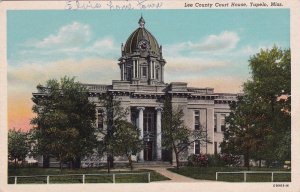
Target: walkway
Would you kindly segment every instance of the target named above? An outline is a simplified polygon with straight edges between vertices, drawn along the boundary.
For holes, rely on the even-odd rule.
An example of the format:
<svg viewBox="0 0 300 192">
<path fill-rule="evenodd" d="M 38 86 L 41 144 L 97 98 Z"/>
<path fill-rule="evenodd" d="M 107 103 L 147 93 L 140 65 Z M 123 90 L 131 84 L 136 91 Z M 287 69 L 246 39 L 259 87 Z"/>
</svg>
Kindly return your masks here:
<svg viewBox="0 0 300 192">
<path fill-rule="evenodd" d="M 191 178 L 175 173 L 168 170 L 166 169 L 169 167 L 145 167 L 142 169 L 148 169 L 153 170 L 167 177 L 172 180 L 158 181 L 156 182 L 204 182 L 204 180 L 198 180 Z"/>
</svg>

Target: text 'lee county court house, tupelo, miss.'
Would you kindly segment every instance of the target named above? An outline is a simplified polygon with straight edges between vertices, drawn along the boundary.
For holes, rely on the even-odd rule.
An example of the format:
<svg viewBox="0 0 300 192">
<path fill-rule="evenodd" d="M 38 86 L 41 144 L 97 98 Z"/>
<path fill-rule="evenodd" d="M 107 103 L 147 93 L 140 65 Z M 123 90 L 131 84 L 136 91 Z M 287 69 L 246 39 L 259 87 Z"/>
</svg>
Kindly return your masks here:
<svg viewBox="0 0 300 192">
<path fill-rule="evenodd" d="M 120 99 L 123 107 L 130 109 L 128 120 L 129 120 L 141 130 L 141 136 L 144 141 L 144 149 L 137 154 L 136 160 L 140 161 L 169 161 L 173 158 L 171 153 L 162 149 L 162 128 L 161 117 L 164 97 L 167 95 L 171 96 L 172 106 L 181 108 L 184 113 L 184 123 L 191 129 L 197 129 L 204 128 L 207 132 L 207 136 L 212 143 L 207 143 L 200 146 L 200 142 L 195 142 L 181 157 L 182 160 L 186 160 L 188 155 L 201 153 L 212 154 L 220 152 L 219 145 L 223 138 L 223 131 L 225 127 L 225 116 L 230 113 L 229 103 L 236 99 L 237 94 L 219 93 L 214 93 L 214 88 L 200 88 L 188 87 L 186 82 L 172 82 L 168 84 L 164 82 L 164 67 L 166 62 L 163 56 L 162 46 L 159 45 L 156 39 L 145 27 L 145 22 L 142 16 L 138 22 L 139 27 L 129 36 L 125 44 L 121 46 L 121 56 L 118 64 L 120 68 L 120 80 L 113 80 L 112 85 L 94 84 L 85 84 L 89 92 L 90 101 L 98 102 L 98 96 L 105 92 L 110 92 Z M 97 120 L 96 125 L 100 128 L 104 127 L 101 107 L 99 102 L 97 105 Z M 39 159 L 39 166 L 43 166 L 45 163 L 53 167 L 60 164 L 53 159 L 47 160 L 41 156 Z M 39 97 L 42 93 L 33 93 L 33 97 Z M 92 161 L 93 157 L 85 159 L 90 162 Z M 82 164 L 86 163 L 83 159 Z"/>
</svg>

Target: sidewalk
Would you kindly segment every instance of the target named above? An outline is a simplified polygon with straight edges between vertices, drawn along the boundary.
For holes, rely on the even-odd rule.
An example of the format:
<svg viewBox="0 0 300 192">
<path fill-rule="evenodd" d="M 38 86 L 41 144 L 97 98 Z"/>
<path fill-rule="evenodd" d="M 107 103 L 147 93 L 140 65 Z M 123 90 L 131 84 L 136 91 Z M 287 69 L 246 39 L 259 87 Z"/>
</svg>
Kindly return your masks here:
<svg viewBox="0 0 300 192">
<path fill-rule="evenodd" d="M 145 167 L 142 169 L 146 169 L 153 170 L 167 177 L 172 180 L 160 181 L 156 181 L 159 182 L 207 182 L 203 180 L 198 180 L 181 175 L 177 174 L 166 169 L 169 167 Z"/>
</svg>

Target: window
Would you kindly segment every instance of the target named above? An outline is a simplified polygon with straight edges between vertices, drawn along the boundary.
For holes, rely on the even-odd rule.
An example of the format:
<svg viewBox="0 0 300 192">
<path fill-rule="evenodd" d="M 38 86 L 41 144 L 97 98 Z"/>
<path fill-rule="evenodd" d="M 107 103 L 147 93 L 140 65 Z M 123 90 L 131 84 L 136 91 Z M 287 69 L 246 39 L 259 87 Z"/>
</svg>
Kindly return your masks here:
<svg viewBox="0 0 300 192">
<path fill-rule="evenodd" d="M 197 109 L 194 113 L 194 126 L 195 130 L 199 130 L 200 128 L 200 113 Z"/>
<path fill-rule="evenodd" d="M 217 115 L 215 113 L 214 118 L 214 132 L 217 132 Z"/>
<path fill-rule="evenodd" d="M 131 110 L 131 122 L 134 126 L 138 127 L 138 113 L 137 113 L 133 110 Z"/>
<path fill-rule="evenodd" d="M 132 78 L 132 68 L 131 67 L 127 67 L 127 71 L 126 69 L 127 74 L 126 72 L 127 80 L 129 80 L 129 82 Z"/>
<path fill-rule="evenodd" d="M 218 154 L 218 143 L 216 142 L 214 142 L 214 154 Z"/>
<path fill-rule="evenodd" d="M 144 115 L 143 126 L 144 132 L 150 132 L 154 131 L 154 113 L 145 111 Z"/>
<path fill-rule="evenodd" d="M 156 68 L 156 79 L 159 79 L 159 68 Z"/>
<path fill-rule="evenodd" d="M 98 111 L 97 120 L 98 118 L 98 123 L 97 127 L 101 129 L 103 129 L 103 113 L 102 109 L 99 109 Z"/>
<path fill-rule="evenodd" d="M 194 153 L 196 154 L 200 154 L 200 142 L 201 141 L 197 140 L 195 142 L 195 152 Z"/>
<path fill-rule="evenodd" d="M 222 115 L 221 118 L 221 131 L 225 131 L 225 115 Z"/>
<path fill-rule="evenodd" d="M 142 67 L 142 76 L 145 77 L 147 76 L 147 67 Z"/>
</svg>

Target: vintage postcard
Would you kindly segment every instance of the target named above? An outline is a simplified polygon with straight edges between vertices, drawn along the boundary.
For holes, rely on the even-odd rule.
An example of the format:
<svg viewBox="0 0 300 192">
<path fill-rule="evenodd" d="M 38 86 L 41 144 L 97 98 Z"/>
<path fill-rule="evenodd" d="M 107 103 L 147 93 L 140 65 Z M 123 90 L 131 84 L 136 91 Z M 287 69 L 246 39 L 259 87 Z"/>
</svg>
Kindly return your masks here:
<svg viewBox="0 0 300 192">
<path fill-rule="evenodd" d="M 204 189 L 212 191 L 251 191 L 255 190 L 274 191 L 299 191 L 299 136 L 297 115 L 300 111 L 299 104 L 299 37 L 299 1 L 193 1 L 154 1 L 150 0 L 100 1 L 67 0 L 63 1 L 0 1 L 1 19 L 1 95 L 1 180 L 0 191 L 49 191 L 56 190 L 75 191 L 98 190 L 123 191 L 200 191 Z"/>
</svg>

